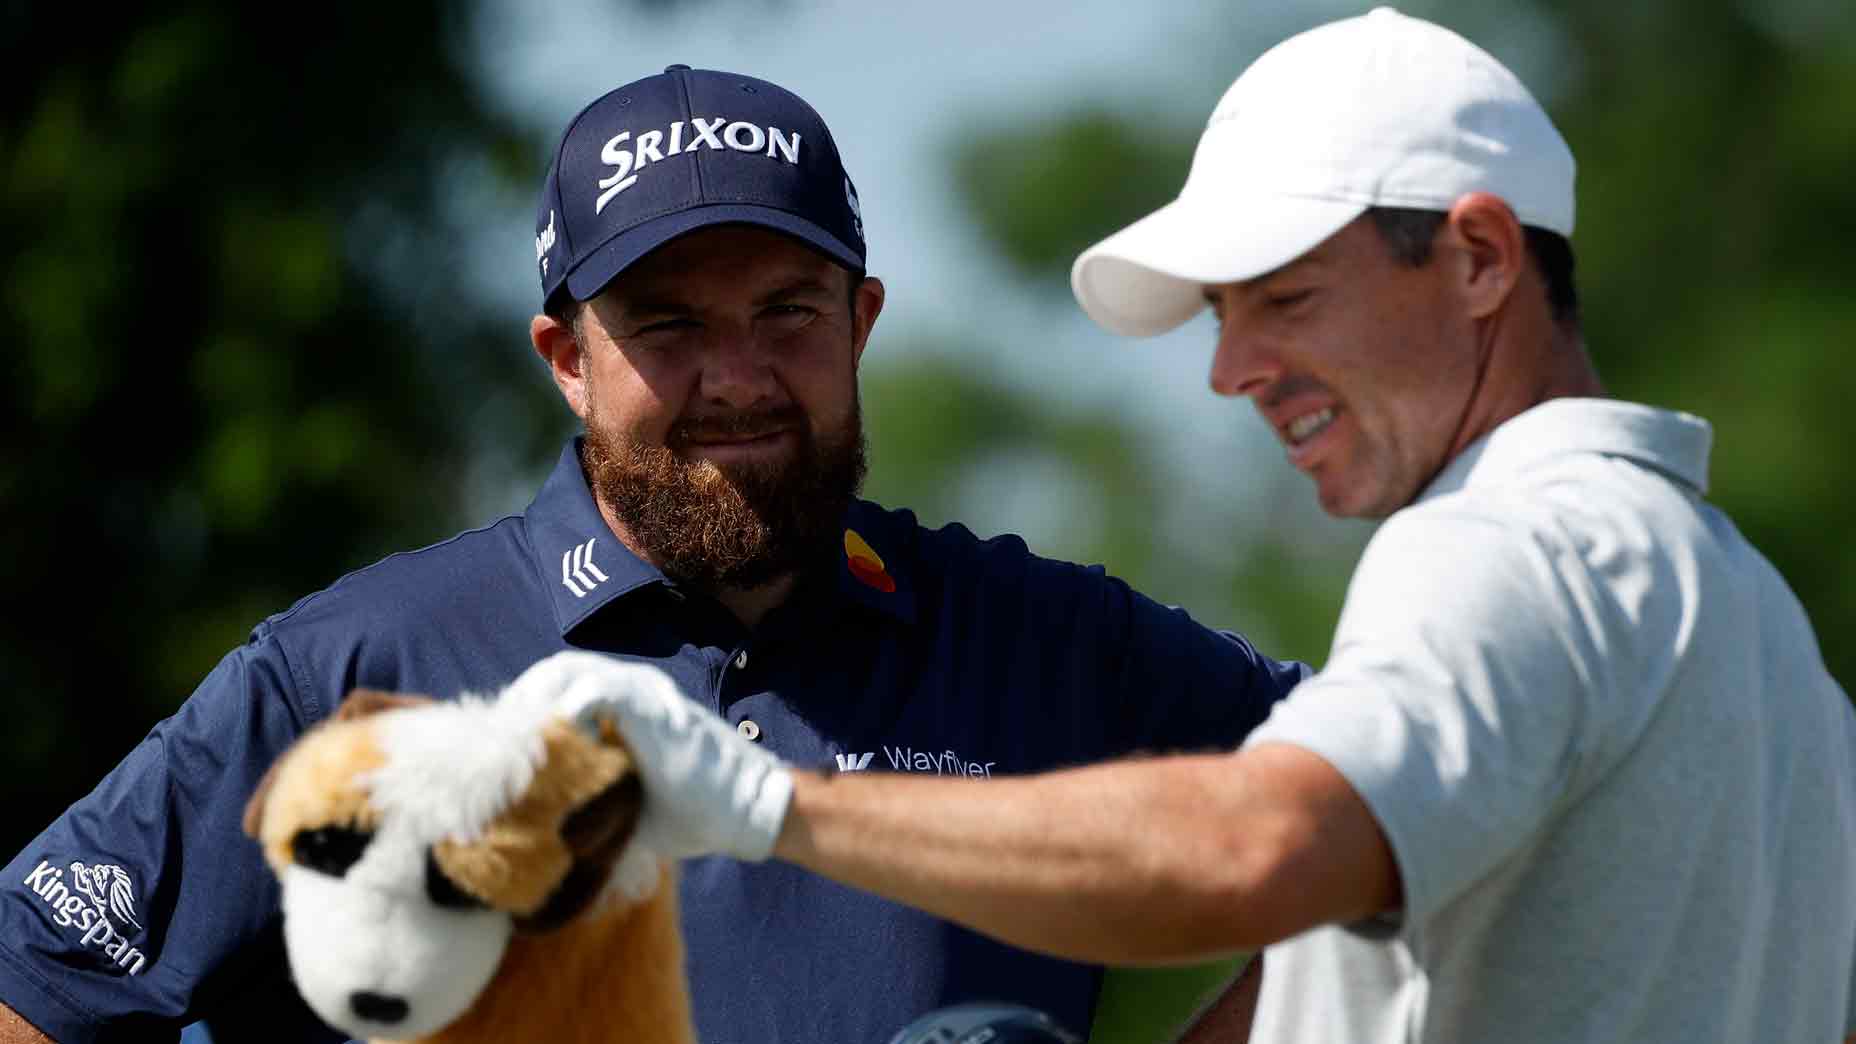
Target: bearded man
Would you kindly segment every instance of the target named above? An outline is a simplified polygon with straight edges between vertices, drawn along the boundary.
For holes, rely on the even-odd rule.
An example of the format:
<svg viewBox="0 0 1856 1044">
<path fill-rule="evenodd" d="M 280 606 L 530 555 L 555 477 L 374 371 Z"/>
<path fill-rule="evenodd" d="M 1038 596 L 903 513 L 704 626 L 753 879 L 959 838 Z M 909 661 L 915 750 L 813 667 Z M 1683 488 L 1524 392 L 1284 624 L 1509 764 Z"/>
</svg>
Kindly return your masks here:
<svg viewBox="0 0 1856 1044">
<path fill-rule="evenodd" d="M 858 201 L 827 127 L 803 100 L 765 80 L 676 66 L 600 97 L 568 124 L 544 185 L 535 242 L 543 305 L 529 332 L 567 403 L 584 424 L 526 512 L 356 572 L 260 624 L 169 720 L 13 860 L 0 884 L 0 1042 L 140 1036 L 205 1020 L 217 1040 L 339 1040 L 296 998 L 284 965 L 276 884 L 239 828 L 243 804 L 272 758 L 359 687 L 446 695 L 497 690 L 540 659 L 570 647 L 653 664 L 672 675 L 688 697 L 785 762 L 836 772 L 890 772 L 992 779 L 1131 752 L 1233 747 L 1306 672 L 1139 595 L 1101 570 L 1034 557 L 1015 536 L 982 541 L 958 525 L 936 531 L 856 497 L 865 462 L 855 375 L 885 293 L 867 274 Z M 708 1044 L 754 1041 L 880 1041 L 928 1010 L 979 1000 L 1029 1004 L 1078 1029 L 1090 1023 L 1102 968 L 1030 953 L 785 864 L 706 857 L 684 863 L 679 882 L 698 1037 Z M 120 871 L 140 923 L 97 911 L 113 930 L 89 933 L 67 912 L 65 869 L 75 861 Z"/>
</svg>

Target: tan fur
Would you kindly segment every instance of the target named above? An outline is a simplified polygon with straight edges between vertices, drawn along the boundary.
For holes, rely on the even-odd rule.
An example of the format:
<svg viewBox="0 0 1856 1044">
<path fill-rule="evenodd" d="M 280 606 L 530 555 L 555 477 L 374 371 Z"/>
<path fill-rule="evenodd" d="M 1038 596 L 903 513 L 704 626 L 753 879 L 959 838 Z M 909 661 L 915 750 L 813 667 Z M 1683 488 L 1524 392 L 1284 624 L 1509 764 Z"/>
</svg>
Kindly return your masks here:
<svg viewBox="0 0 1856 1044">
<path fill-rule="evenodd" d="M 368 801 L 367 789 L 356 781 L 384 764 L 385 758 L 364 719 L 330 720 L 305 735 L 275 766 L 247 812 L 247 829 L 254 832 L 274 870 L 280 872 L 293 861 L 291 843 L 298 830 L 328 825 L 370 830 L 378 826 L 379 814 Z"/>
<path fill-rule="evenodd" d="M 559 720 L 544 724 L 543 737 L 546 754 L 533 782 L 512 806 L 490 823 L 479 840 L 466 844 L 446 840 L 433 846 L 434 859 L 456 885 L 496 908 L 520 915 L 534 914 L 565 876 L 574 859 L 562 838 L 562 823 L 571 811 L 616 782 L 630 767 L 629 755 L 621 748 L 596 744 L 571 725 Z"/>
<path fill-rule="evenodd" d="M 552 932 L 513 934 L 494 976 L 463 1016 L 417 1044 L 482 1044 L 505 1041 L 544 1041 L 565 1044 L 692 1044 L 696 1042 L 685 975 L 674 875 L 667 866 L 652 899 L 634 906 L 602 896 Z M 614 858 L 630 830 L 638 799 L 608 819 L 603 805 L 591 850 L 573 850 L 561 832 L 570 815 L 629 774 L 631 760 L 614 728 L 603 722 L 597 741 L 563 720 L 543 725 L 544 758 L 530 787 L 472 843 L 439 842 L 432 855 L 453 883 L 498 909 L 520 917 L 541 908 L 578 858 Z M 274 764 L 247 806 L 245 823 L 278 873 L 292 862 L 291 841 L 299 830 L 327 824 L 375 829 L 381 817 L 358 782 L 386 761 L 366 719 L 373 713 L 420 699 L 358 692 L 336 717 L 314 728 Z"/>
<path fill-rule="evenodd" d="M 355 688 L 337 707 L 333 720 L 342 721 L 367 716 L 387 710 L 416 707 L 434 702 L 431 697 L 364 688 Z"/>
<path fill-rule="evenodd" d="M 394 693 L 358 687 L 337 708 L 333 716 L 327 721 L 318 725 L 297 742 L 299 746 L 322 730 L 334 727 L 334 723 L 350 721 L 390 709 L 415 706 L 432 702 L 430 697 Z M 261 840 L 264 836 L 263 825 L 271 791 L 277 784 L 279 772 L 289 759 L 281 756 L 268 768 L 248 800 L 243 817 L 243 830 L 250 837 Z M 292 832 L 306 825 L 361 825 L 360 821 L 348 820 L 299 822 L 289 828 Z M 367 767 L 380 765 L 379 753 L 376 749 L 374 759 Z M 377 818 L 370 814 L 365 824 L 371 828 Z M 313 776 L 296 778 L 301 782 L 324 777 Z M 299 805 L 297 811 L 312 811 Z"/>
<path fill-rule="evenodd" d="M 551 1044 L 696 1044 L 684 972 L 674 877 L 667 869 L 653 898 L 643 905 L 627 907 L 612 903 L 594 905 L 553 933 L 515 935 L 495 976 L 465 1015 L 417 1044 L 483 1044 L 494 1041 L 545 1041 Z"/>
</svg>

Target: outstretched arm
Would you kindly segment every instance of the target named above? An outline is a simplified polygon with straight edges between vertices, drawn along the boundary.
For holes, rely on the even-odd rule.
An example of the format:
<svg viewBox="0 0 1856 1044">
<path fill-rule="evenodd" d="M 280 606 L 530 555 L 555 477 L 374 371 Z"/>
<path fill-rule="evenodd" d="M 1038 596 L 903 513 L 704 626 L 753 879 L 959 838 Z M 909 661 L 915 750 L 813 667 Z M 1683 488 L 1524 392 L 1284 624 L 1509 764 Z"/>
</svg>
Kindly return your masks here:
<svg viewBox="0 0 1856 1044">
<path fill-rule="evenodd" d="M 1363 800 L 1329 762 L 1299 746 L 1266 742 L 1233 754 L 1173 756 L 1128 760 L 1033 776 L 984 780 L 863 773 L 834 775 L 795 770 L 683 696 L 662 672 L 581 652 L 562 652 L 530 668 L 502 698 L 541 699 L 582 720 L 609 719 L 623 732 L 645 783 L 648 802 L 637 837 L 664 856 L 723 853 L 750 860 L 773 856 L 1026 948 L 1097 963 L 1173 963 L 1253 950 L 1319 924 L 1360 919 L 1398 906 L 1401 888 L 1390 847 Z"/>
<path fill-rule="evenodd" d="M 828 776 L 796 772 L 792 803 L 772 854 L 816 872 L 937 914 L 1016 945 L 1074 959 L 1123 964 L 1151 964 L 1198 960 L 1261 947 L 1319 924 L 1362 918 L 1395 907 L 1400 899 L 1396 868 L 1388 845 L 1363 801 L 1328 762 L 1295 746 L 1266 744 L 1232 755 L 1194 755 L 1124 761 L 1029 777 L 977 781 L 870 774 Z"/>
</svg>

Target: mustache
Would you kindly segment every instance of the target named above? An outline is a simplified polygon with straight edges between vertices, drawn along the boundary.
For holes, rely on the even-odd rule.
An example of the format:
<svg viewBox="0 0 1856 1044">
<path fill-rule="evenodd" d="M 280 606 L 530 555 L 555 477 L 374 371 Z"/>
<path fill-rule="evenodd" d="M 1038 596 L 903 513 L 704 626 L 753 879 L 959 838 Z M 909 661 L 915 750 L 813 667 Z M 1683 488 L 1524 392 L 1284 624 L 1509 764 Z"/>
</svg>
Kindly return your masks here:
<svg viewBox="0 0 1856 1044">
<path fill-rule="evenodd" d="M 1294 396 L 1308 392 L 1326 392 L 1325 386 L 1313 378 L 1302 376 L 1288 376 L 1269 387 L 1263 396 L 1252 397 L 1258 407 L 1264 409 L 1272 409 Z"/>
<path fill-rule="evenodd" d="M 805 413 L 796 403 L 767 410 L 734 412 L 682 419 L 675 423 L 668 433 L 667 442 L 673 446 L 698 441 L 754 438 L 792 429 L 805 429 L 807 418 Z"/>
</svg>

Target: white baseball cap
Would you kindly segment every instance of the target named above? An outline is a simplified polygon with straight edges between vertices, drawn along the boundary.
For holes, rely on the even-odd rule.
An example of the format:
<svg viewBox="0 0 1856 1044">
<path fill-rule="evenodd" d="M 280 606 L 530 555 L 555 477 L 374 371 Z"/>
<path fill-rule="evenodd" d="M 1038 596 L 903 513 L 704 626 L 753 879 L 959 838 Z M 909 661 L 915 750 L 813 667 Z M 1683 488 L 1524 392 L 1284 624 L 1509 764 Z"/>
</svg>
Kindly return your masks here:
<svg viewBox="0 0 1856 1044">
<path fill-rule="evenodd" d="M 1574 158 L 1541 106 L 1513 74 L 1493 57 L 1450 30 L 1382 6 L 1368 14 L 1327 24 L 1292 37 L 1260 56 L 1225 92 L 1202 135 L 1179 198 L 1083 252 L 1072 268 L 1073 293 L 1092 320 L 1114 332 L 1135 337 L 1159 334 L 1184 322 L 1204 307 L 1203 286 L 1251 279 L 1294 261 L 1374 205 L 1446 211 L 1464 194 L 1484 190 L 1506 200 L 1521 223 L 1570 236 L 1574 222 Z"/>
</svg>

